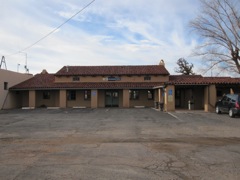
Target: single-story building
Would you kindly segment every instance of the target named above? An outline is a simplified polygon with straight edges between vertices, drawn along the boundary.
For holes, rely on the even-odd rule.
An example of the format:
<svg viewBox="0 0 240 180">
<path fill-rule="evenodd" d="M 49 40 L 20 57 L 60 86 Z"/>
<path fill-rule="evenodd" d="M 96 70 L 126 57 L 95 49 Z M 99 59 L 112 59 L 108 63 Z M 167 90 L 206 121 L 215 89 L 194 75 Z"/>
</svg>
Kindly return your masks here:
<svg viewBox="0 0 240 180">
<path fill-rule="evenodd" d="M 16 94 L 16 101 L 19 101 L 18 106 L 12 108 L 30 107 L 28 108 L 51 107 L 70 108 L 68 107 L 85 108 L 120 107 L 120 108 L 143 107 L 152 107 L 159 108 L 159 104 L 163 105 L 164 111 L 173 111 L 176 109 L 188 109 L 190 104 L 191 109 L 210 111 L 214 110 L 215 103 L 223 94 L 230 93 L 239 93 L 240 82 L 240 78 L 222 77 L 203 77 L 200 75 L 170 75 L 162 60 L 158 65 L 126 66 L 65 66 L 54 74 L 50 74 L 45 70 L 31 78 L 10 88 L 10 92 Z"/>
<path fill-rule="evenodd" d="M 16 101 L 16 98 L 19 98 L 17 94 L 15 92 L 11 91 L 9 91 L 9 88 L 24 81 L 33 77 L 33 75 L 32 74 L 28 74 L 16 72 L 11 71 L 3 69 L 0 69 L 0 109 L 8 109 L 15 108 L 21 106 L 21 104 L 17 104 L 21 101 Z"/>
</svg>

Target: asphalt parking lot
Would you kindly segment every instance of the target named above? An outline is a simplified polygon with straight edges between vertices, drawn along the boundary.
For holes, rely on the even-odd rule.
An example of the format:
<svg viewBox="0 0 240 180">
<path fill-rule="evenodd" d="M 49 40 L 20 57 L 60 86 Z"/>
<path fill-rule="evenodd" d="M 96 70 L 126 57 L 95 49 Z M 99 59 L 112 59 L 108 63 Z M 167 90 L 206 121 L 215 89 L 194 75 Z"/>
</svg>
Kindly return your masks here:
<svg viewBox="0 0 240 180">
<path fill-rule="evenodd" d="M 171 180 L 224 179 L 236 180 L 240 179 L 240 118 L 231 118 L 225 114 L 219 115 L 212 113 L 183 111 L 168 113 L 156 111 L 152 109 L 114 109 L 74 109 L 52 110 L 43 109 L 29 110 L 18 110 L 0 111 L 0 179 L 8 180 L 31 179 L 120 179 L 152 180 L 163 179 Z"/>
</svg>

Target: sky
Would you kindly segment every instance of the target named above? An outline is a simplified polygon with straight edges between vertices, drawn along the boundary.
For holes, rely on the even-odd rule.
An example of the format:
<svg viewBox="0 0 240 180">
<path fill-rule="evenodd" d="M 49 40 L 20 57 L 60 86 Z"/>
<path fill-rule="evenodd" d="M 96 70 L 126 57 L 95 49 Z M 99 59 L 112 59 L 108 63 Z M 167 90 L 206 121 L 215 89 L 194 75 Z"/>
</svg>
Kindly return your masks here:
<svg viewBox="0 0 240 180">
<path fill-rule="evenodd" d="M 161 59 L 165 60 L 166 67 L 171 74 L 175 74 L 174 69 L 179 58 L 184 58 L 189 62 L 194 64 L 194 71 L 198 72 L 202 62 L 196 57 L 191 56 L 192 50 L 195 48 L 199 41 L 198 37 L 193 33 L 189 27 L 189 21 L 195 18 L 199 11 L 199 0 L 193 0 L 123 0 L 119 1 L 111 0 L 96 0 L 83 11 L 69 21 L 56 31 L 41 41 L 30 48 L 23 50 L 37 41 L 52 31 L 93 0 L 70 0 L 66 1 L 54 0 L 1 0 L 0 23 L 0 55 L 5 57 L 7 69 L 13 71 L 25 72 L 24 67 L 26 63 L 30 73 L 34 74 L 39 73 L 45 68 L 49 73 L 54 73 L 66 65 L 158 65 Z"/>
</svg>

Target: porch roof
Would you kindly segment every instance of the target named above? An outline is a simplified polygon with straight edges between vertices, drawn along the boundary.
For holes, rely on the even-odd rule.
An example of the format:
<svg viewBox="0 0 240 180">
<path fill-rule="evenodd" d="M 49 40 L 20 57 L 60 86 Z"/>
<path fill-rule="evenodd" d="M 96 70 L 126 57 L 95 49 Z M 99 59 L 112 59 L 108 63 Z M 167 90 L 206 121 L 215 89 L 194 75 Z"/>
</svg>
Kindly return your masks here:
<svg viewBox="0 0 240 180">
<path fill-rule="evenodd" d="M 54 74 L 37 74 L 32 78 L 14 86 L 9 89 L 12 90 L 28 90 L 33 89 L 31 90 L 56 89 L 122 89 L 126 88 L 135 89 L 142 89 L 147 88 L 152 89 L 153 87 L 160 86 L 164 85 L 164 82 L 82 82 L 58 83 L 54 82 L 55 80 Z"/>
<path fill-rule="evenodd" d="M 240 84 L 240 78 L 222 77 L 204 77 L 200 75 L 170 75 L 169 78 L 169 82 L 168 80 L 167 84 L 176 85 L 202 85 L 217 84 L 215 85 L 222 84 L 227 84 L 231 85 Z"/>
</svg>

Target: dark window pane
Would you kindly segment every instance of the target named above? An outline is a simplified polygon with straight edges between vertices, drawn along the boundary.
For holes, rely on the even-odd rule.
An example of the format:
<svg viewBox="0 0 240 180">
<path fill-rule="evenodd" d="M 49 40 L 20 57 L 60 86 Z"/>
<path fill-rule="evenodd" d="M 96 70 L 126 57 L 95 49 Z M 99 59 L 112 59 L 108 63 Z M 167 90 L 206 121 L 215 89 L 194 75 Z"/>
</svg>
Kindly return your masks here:
<svg viewBox="0 0 240 180">
<path fill-rule="evenodd" d="M 44 91 L 43 94 L 43 99 L 50 99 L 50 92 L 48 91 Z"/>
<path fill-rule="evenodd" d="M 90 100 L 91 98 L 91 90 L 85 90 L 84 93 L 84 100 Z"/>
<path fill-rule="evenodd" d="M 8 82 L 4 82 L 4 90 L 8 90 Z"/>
</svg>

